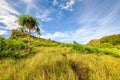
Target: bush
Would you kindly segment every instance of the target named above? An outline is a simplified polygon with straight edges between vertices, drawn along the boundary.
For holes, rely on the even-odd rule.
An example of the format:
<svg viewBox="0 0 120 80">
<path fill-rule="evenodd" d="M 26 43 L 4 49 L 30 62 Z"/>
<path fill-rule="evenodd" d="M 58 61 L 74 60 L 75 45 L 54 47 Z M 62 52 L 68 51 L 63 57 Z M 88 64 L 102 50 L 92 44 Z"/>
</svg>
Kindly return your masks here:
<svg viewBox="0 0 120 80">
<path fill-rule="evenodd" d="M 117 54 L 109 50 L 101 50 L 101 53 L 106 55 L 110 55 L 114 57 L 120 57 L 120 55 Z"/>
<path fill-rule="evenodd" d="M 113 45 L 119 45 L 120 43 L 120 34 L 113 34 L 115 35 L 106 36 L 100 39 L 100 42 L 103 43 L 109 43 Z"/>
<path fill-rule="evenodd" d="M 113 48 L 113 45 L 109 43 L 102 43 L 104 44 L 100 44 L 99 47 L 102 48 Z"/>
<path fill-rule="evenodd" d="M 90 53 L 97 54 L 101 54 L 110 55 L 114 57 L 120 57 L 120 55 L 117 54 L 109 50 L 104 50 L 106 49 L 102 50 L 96 47 L 91 46 L 87 46 L 78 44 L 74 44 L 72 49 L 81 53 L 82 54 L 90 54 L 88 53 L 92 54 Z"/>
<path fill-rule="evenodd" d="M 3 49 L 4 50 L 5 41 L 3 40 L 6 40 L 2 37 L 0 37 L 0 53 Z"/>
<path fill-rule="evenodd" d="M 20 53 L 22 49 L 25 49 L 25 44 L 21 41 L 17 41 L 9 38 L 9 39 L 0 38 L 0 57 L 3 58 L 8 57 L 12 57 L 16 58 L 20 56 Z"/>
<path fill-rule="evenodd" d="M 98 48 L 94 47 L 86 46 L 78 44 L 74 44 L 73 46 L 73 50 L 79 51 L 79 52 L 83 54 L 86 53 L 94 53 L 98 54 L 100 52 Z"/>
</svg>

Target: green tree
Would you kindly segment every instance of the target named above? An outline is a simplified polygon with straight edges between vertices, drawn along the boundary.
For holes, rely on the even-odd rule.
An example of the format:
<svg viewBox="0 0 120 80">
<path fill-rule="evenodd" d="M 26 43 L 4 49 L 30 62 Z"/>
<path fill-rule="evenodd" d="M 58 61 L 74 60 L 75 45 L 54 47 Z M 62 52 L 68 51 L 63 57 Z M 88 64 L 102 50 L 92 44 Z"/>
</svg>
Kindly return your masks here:
<svg viewBox="0 0 120 80">
<path fill-rule="evenodd" d="M 35 17 L 28 15 L 21 15 L 19 16 L 17 21 L 21 28 L 26 29 L 28 32 L 28 45 L 29 49 L 28 47 L 29 50 L 27 51 L 30 51 L 31 39 L 30 41 L 31 34 L 33 31 L 37 32 L 40 36 L 40 30 L 38 26 L 39 26 L 39 23 Z"/>
</svg>

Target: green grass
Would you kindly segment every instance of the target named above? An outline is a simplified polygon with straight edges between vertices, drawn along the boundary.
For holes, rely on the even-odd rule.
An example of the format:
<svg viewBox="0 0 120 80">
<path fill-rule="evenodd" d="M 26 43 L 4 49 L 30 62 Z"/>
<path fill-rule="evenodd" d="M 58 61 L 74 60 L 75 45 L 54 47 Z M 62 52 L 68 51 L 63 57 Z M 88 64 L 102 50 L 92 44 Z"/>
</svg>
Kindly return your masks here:
<svg viewBox="0 0 120 80">
<path fill-rule="evenodd" d="M 0 38 L 0 40 L 2 43 L 0 43 L 0 48 L 3 53 L 5 52 L 3 51 L 8 51 L 9 53 L 9 49 L 7 48 L 5 48 L 5 50 L 3 45 L 7 45 L 4 47 L 11 46 L 9 47 L 13 49 L 9 54 L 14 54 L 17 52 L 19 52 L 19 56 L 20 57 L 16 58 L 9 56 L 7 56 L 3 58 L 0 58 L 0 80 L 120 80 L 120 66 L 119 68 L 120 62 L 120 57 L 119 59 L 120 52 L 118 44 L 117 46 L 106 47 L 108 46 L 108 44 L 102 45 L 93 46 L 87 45 L 73 44 L 69 44 L 61 43 L 50 40 L 46 40 L 41 38 L 39 39 L 32 37 L 31 40 L 31 49 L 32 47 L 31 53 L 29 53 L 26 51 L 27 39 L 26 37 L 19 37 L 17 38 L 12 38 L 8 39 Z M 2 47 L 4 48 L 1 49 L 1 47 Z M 3 44 L 4 41 L 5 44 Z M 1 55 L 1 51 L 0 53 Z"/>
<path fill-rule="evenodd" d="M 120 57 L 120 54 L 119 54 L 111 50 L 109 50 L 113 48 L 109 48 L 109 47 L 108 48 L 105 48 L 106 47 L 88 46 L 88 45 L 74 44 L 72 49 L 75 51 L 79 52 L 80 54 L 96 54 L 96 55 L 109 55 L 114 57 Z M 109 49 L 108 48 L 109 48 Z"/>
</svg>

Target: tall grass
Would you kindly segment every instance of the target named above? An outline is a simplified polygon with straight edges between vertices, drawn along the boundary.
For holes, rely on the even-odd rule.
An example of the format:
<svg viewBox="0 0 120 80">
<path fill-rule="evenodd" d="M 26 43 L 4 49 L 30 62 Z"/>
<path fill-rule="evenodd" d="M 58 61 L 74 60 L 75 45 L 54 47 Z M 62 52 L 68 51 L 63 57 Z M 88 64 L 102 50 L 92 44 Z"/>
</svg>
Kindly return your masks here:
<svg viewBox="0 0 120 80">
<path fill-rule="evenodd" d="M 109 55 L 115 57 L 120 57 L 120 55 L 108 49 L 100 49 L 99 47 L 91 46 L 84 45 L 78 44 L 74 44 L 72 49 L 82 54 L 89 54 L 93 53 L 94 54 L 105 55 Z"/>
<path fill-rule="evenodd" d="M 15 59 L 6 59 L 0 60 L 0 80 L 119 80 L 120 78 L 120 66 L 119 68 L 120 63 L 120 59 L 111 56 L 105 55 L 98 56 L 94 54 L 86 54 L 82 55 L 77 53 L 68 54 L 70 49 L 63 48 L 59 47 L 50 47 L 52 48 L 45 47 L 41 47 L 43 48 L 39 48 L 39 53 L 38 53 L 31 57 L 29 57 L 25 59 L 13 60 Z M 62 53 L 63 53 L 66 52 L 66 56 L 63 56 Z"/>
<path fill-rule="evenodd" d="M 103 46 L 101 49 L 101 47 L 75 44 L 74 45 L 70 44 L 63 44 L 49 40 L 39 39 L 31 38 L 32 46 L 32 47 L 35 52 L 31 54 L 32 53 L 27 53 L 27 57 L 20 57 L 19 59 L 9 58 L 9 57 L 1 59 L 0 57 L 0 80 L 120 80 L 120 69 L 119 64 L 120 66 L 120 61 L 119 54 L 115 53 L 118 52 L 119 46 L 113 47 L 116 49 L 116 51 L 109 50 L 114 48 L 112 47 L 106 48 L 106 45 L 101 45 Z M 27 42 L 25 37 L 21 38 L 8 39 L 0 38 L 1 40 L 0 46 L 4 48 L 4 47 L 7 47 L 8 48 L 4 49 L 0 48 L 2 52 L 3 51 L 11 49 L 10 52 L 15 51 L 11 54 L 13 54 L 16 52 L 20 52 L 20 55 L 22 55 L 26 54 L 24 50 L 25 46 L 26 46 Z M 10 47 L 9 49 L 7 46 L 8 46 Z M 7 45 L 5 46 L 2 45 Z M 0 53 L 1 55 L 1 51 Z"/>
<path fill-rule="evenodd" d="M 119 58 L 115 58 L 110 56 L 105 55 L 99 56 L 94 55 L 96 54 L 87 54 L 83 55 L 77 54 L 70 54 L 68 57 L 72 64 L 72 66 L 74 62 L 74 66 L 78 66 L 76 67 L 79 72 L 80 72 L 82 72 L 78 70 L 81 70 L 81 66 L 84 73 L 85 72 L 83 75 L 85 77 L 86 75 L 86 78 L 89 78 L 85 80 L 120 80 L 120 71 L 119 73 L 120 67 L 117 65 L 120 65 L 120 60 Z M 83 73 L 79 73 L 81 74 Z"/>
<path fill-rule="evenodd" d="M 8 79 L 17 80 L 37 80 L 35 79 L 40 80 L 77 80 L 77 76 L 75 75 L 73 70 L 72 70 L 70 65 L 68 61 L 60 54 L 59 53 L 57 54 L 53 53 L 54 49 L 50 49 L 46 50 L 45 47 L 43 50 L 43 48 L 39 51 L 41 52 L 35 55 L 35 56 L 31 58 L 32 57 L 28 58 L 29 59 L 15 61 L 10 59 L 7 61 L 5 60 L 1 61 L 2 63 L 1 62 L 2 66 L 1 64 L 2 69 L 0 69 L 0 71 L 3 70 L 2 73 L 5 75 L 0 75 L 0 79 L 5 80 L 5 79 L 10 80 Z M 6 66 L 6 70 L 5 71 L 4 66 Z"/>
</svg>

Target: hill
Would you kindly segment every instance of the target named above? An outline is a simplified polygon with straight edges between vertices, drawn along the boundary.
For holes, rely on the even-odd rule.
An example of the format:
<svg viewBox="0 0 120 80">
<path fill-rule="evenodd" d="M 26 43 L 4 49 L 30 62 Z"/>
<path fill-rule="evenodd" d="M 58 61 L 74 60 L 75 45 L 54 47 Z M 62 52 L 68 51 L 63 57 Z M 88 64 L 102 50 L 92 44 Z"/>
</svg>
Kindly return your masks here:
<svg viewBox="0 0 120 80">
<path fill-rule="evenodd" d="M 25 36 L 18 36 L 16 37 L 11 37 L 7 39 L 0 37 L 0 80 L 120 80 L 120 66 L 119 68 L 120 62 L 120 51 L 119 44 L 117 45 L 113 45 L 110 43 L 106 43 L 94 45 L 84 45 L 76 43 L 72 44 L 61 43 L 54 41 L 40 38 L 32 37 L 31 40 L 31 52 L 28 53 L 27 50 L 27 42 L 28 44 L 27 37 Z"/>
<path fill-rule="evenodd" d="M 120 45 L 120 34 L 115 34 L 113 35 L 105 36 L 99 39 L 94 39 L 92 40 L 87 44 L 92 45 L 97 45 L 105 43 L 108 43 L 114 45 Z"/>
<path fill-rule="evenodd" d="M 109 43 L 113 45 L 120 45 L 120 34 L 113 34 L 115 35 L 106 36 L 100 39 L 100 42 L 103 43 Z"/>
</svg>

